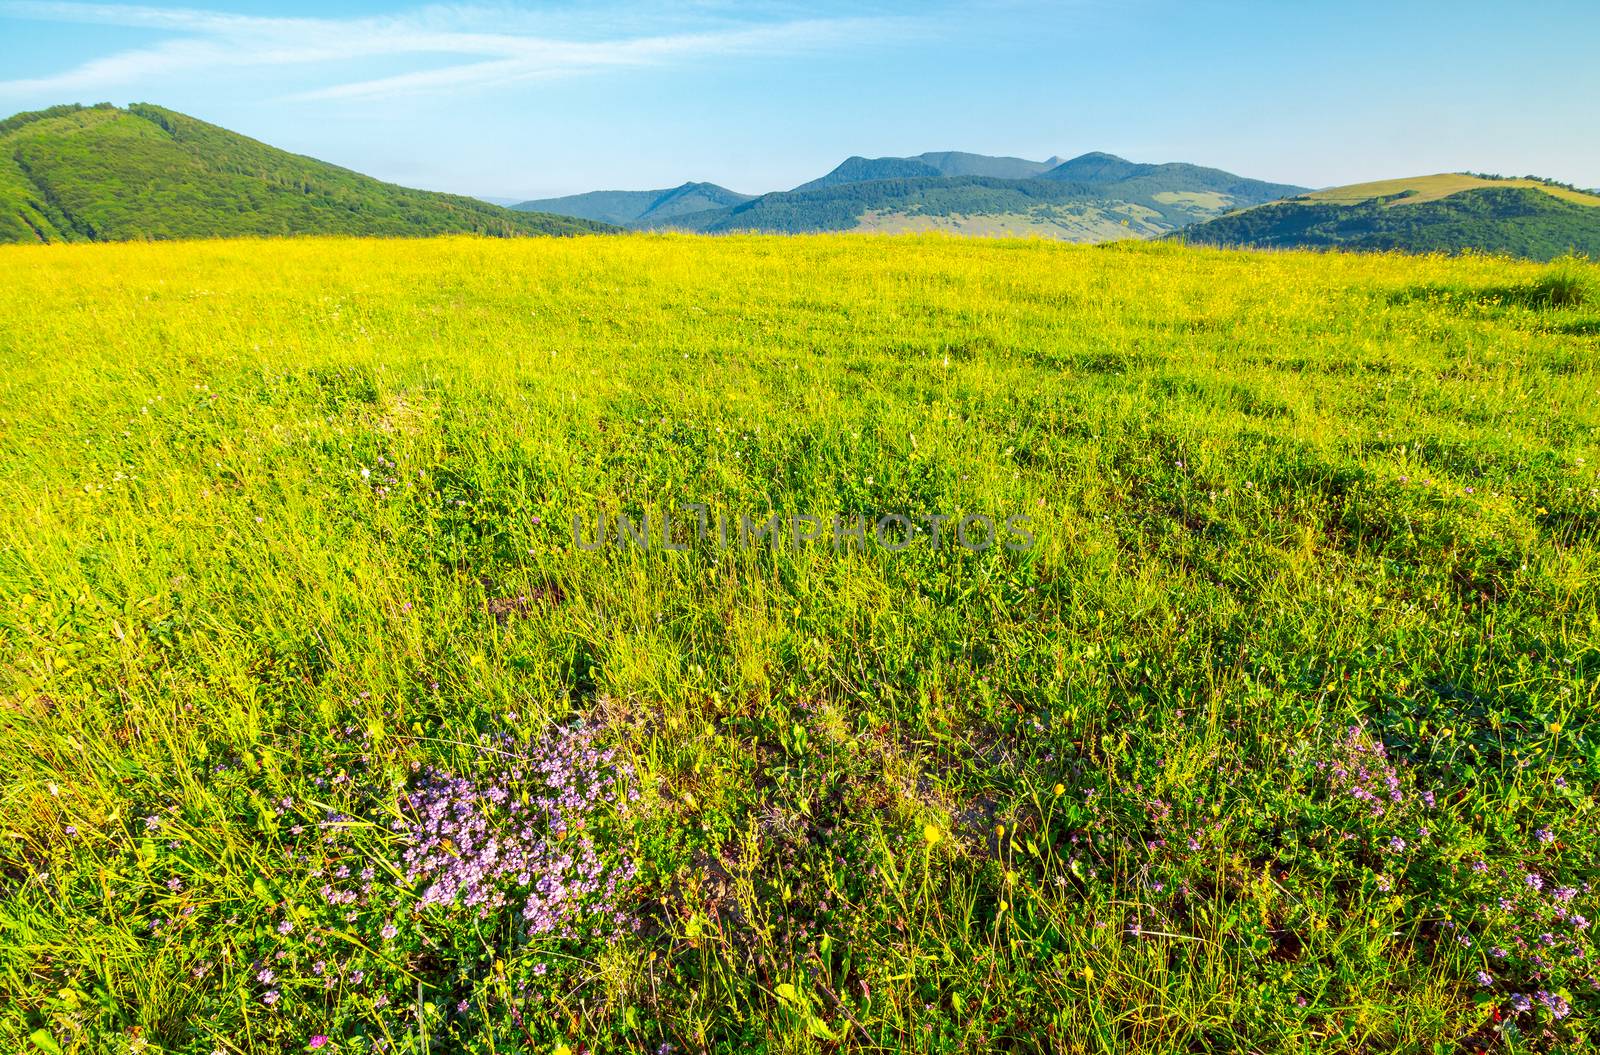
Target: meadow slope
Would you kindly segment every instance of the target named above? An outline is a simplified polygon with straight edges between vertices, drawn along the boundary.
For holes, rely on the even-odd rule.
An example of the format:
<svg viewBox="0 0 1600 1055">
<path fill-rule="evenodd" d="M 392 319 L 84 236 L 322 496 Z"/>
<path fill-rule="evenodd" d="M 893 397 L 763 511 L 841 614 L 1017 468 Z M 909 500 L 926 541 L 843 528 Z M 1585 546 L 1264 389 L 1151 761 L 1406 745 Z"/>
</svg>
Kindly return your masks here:
<svg viewBox="0 0 1600 1055">
<path fill-rule="evenodd" d="M 906 237 L 640 236 L 551 240 L 283 241 L 0 247 L 0 1048 L 52 1052 L 1153 1051 L 1592 1050 L 1596 1035 L 1596 646 L 1600 636 L 1600 313 L 1593 265 L 1454 259 Z M 924 531 L 904 549 L 892 518 L 884 541 L 693 538 L 688 503 L 735 519 L 797 514 L 913 517 Z M 593 543 L 598 513 L 660 516 L 678 509 L 681 552 Z M 957 517 L 1027 520 L 1035 546 L 963 547 Z"/>
</svg>

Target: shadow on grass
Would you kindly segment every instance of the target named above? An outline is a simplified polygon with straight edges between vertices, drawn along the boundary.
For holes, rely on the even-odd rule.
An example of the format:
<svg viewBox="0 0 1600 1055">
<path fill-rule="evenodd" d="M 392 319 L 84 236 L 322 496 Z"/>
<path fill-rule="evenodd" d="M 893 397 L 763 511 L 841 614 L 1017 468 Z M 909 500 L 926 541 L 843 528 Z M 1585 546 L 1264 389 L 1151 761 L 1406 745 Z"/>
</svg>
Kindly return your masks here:
<svg viewBox="0 0 1600 1055">
<path fill-rule="evenodd" d="M 1498 307 L 1520 307 L 1538 310 L 1566 310 L 1600 305 L 1600 279 L 1594 266 L 1584 258 L 1572 257 L 1555 261 L 1533 280 L 1517 284 L 1487 287 L 1460 287 L 1424 284 L 1393 291 L 1388 298 L 1391 304 L 1422 302 Z M 1586 329 L 1575 332 L 1594 332 Z"/>
</svg>

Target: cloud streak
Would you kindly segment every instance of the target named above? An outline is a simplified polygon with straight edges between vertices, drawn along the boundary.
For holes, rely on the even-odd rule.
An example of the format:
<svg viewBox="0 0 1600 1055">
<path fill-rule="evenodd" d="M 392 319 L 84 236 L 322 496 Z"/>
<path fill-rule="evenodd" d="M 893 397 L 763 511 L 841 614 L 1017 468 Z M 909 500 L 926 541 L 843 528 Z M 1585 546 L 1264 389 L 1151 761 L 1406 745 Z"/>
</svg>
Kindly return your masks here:
<svg viewBox="0 0 1600 1055">
<path fill-rule="evenodd" d="M 914 28 L 905 18 L 843 16 L 753 23 L 708 18 L 709 26 L 688 30 L 652 31 L 615 25 L 595 39 L 551 32 L 518 13 L 479 7 L 429 7 L 390 16 L 339 19 L 247 16 L 183 8 L 20 0 L 0 4 L 0 17 L 164 31 L 176 36 L 155 44 L 98 57 L 61 72 L 34 78 L 0 81 L 0 96 L 69 96 L 122 87 L 144 89 L 165 78 L 248 69 L 302 68 L 304 78 L 323 81 L 288 94 L 288 100 L 356 100 L 422 94 L 444 94 L 513 83 L 720 58 L 765 57 L 832 49 Z M 360 60 L 412 60 L 427 67 L 378 78 L 341 78 L 337 68 Z M 439 58 L 458 60 L 441 67 Z"/>
</svg>

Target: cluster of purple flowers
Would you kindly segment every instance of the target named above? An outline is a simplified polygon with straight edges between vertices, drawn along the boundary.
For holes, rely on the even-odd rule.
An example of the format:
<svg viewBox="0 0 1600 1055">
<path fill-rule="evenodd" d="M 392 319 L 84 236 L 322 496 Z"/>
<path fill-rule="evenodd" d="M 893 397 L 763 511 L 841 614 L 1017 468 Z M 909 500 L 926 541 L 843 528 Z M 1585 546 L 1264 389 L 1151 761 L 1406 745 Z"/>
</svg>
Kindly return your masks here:
<svg viewBox="0 0 1600 1055">
<path fill-rule="evenodd" d="M 1447 917 L 1438 924 L 1440 934 L 1460 950 L 1477 950 L 1479 935 L 1486 942 L 1488 959 L 1471 971 L 1478 987 L 1506 986 L 1509 1009 L 1518 1014 L 1542 1009 L 1553 1019 L 1565 1018 L 1572 1010 L 1560 985 L 1597 989 L 1597 947 L 1589 935 L 1589 920 L 1578 906 L 1592 891 L 1552 883 L 1542 866 L 1525 862 L 1542 856 L 1557 838 L 1547 826 L 1534 831 L 1534 845 L 1501 864 L 1479 859 L 1460 872 L 1451 865 L 1448 886 L 1463 883 L 1450 898 L 1476 918 L 1460 922 Z M 1422 875 L 1438 875 L 1439 862 L 1430 860 L 1430 825 L 1421 822 L 1437 807 L 1434 792 L 1414 789 L 1402 763 L 1392 760 L 1381 741 L 1360 724 L 1347 726 L 1314 764 L 1316 779 L 1330 806 L 1343 804 L 1352 811 L 1340 842 L 1364 845 L 1394 863 L 1397 876 L 1409 870 L 1401 861 L 1417 858 Z M 1387 893 L 1395 889 L 1396 879 L 1385 873 L 1376 877 L 1377 890 Z M 1517 992 L 1516 979 L 1535 992 Z"/>
<path fill-rule="evenodd" d="M 1382 818 L 1393 808 L 1406 803 L 1407 797 L 1398 770 L 1388 757 L 1384 745 L 1361 726 L 1352 724 L 1334 744 L 1328 758 L 1317 761 L 1316 768 L 1324 777 L 1333 796 L 1360 803 L 1374 818 Z M 1402 841 L 1399 847 L 1390 847 L 1397 851 L 1405 846 Z"/>
<path fill-rule="evenodd" d="M 1593 912 L 1594 890 L 1588 883 L 1580 887 L 1557 884 L 1527 867 L 1493 867 L 1481 860 L 1472 863 L 1470 873 L 1480 904 L 1480 924 L 1486 937 L 1495 942 L 1489 953 L 1498 971 L 1548 985 L 1566 981 L 1594 988 L 1600 985 L 1600 951 L 1591 932 L 1591 922 L 1583 909 Z M 1540 1003 L 1557 1019 L 1569 1012 L 1566 1000 L 1544 988 L 1530 998 L 1523 994 L 1512 994 L 1511 1007 L 1525 1012 Z"/>
<path fill-rule="evenodd" d="M 1512 994 L 1509 1002 L 1513 1010 L 1519 1013 L 1525 1013 L 1533 1009 L 1535 1001 L 1544 1006 L 1555 1019 L 1565 1018 L 1571 1011 L 1569 1003 L 1559 995 L 1542 989 L 1531 997 L 1523 993 Z"/>
<path fill-rule="evenodd" d="M 631 766 L 600 745 L 600 730 L 576 724 L 529 743 L 509 734 L 495 737 L 480 750 L 487 763 L 461 774 L 413 763 L 411 780 L 397 794 L 388 776 L 373 770 L 369 733 L 348 725 L 342 735 L 358 752 L 343 763 L 328 762 L 311 782 L 330 802 L 315 821 L 298 815 L 297 802 L 284 797 L 274 804 L 291 853 L 319 896 L 271 921 L 275 946 L 251 966 L 263 1004 L 280 1011 L 302 992 L 366 987 L 375 1009 L 388 1006 L 386 964 L 402 961 L 432 919 L 464 912 L 480 919 L 505 910 L 529 936 L 609 938 L 640 925 L 625 907 L 637 868 L 618 847 L 620 823 L 638 797 Z M 354 950 L 339 935 L 364 933 L 367 948 Z"/>
<path fill-rule="evenodd" d="M 381 455 L 376 459 L 375 467 L 363 467 L 360 471 L 361 477 L 370 487 L 375 497 L 382 498 L 390 494 L 400 483 L 398 465 L 393 461 Z"/>
<path fill-rule="evenodd" d="M 399 863 L 408 881 L 422 886 L 416 907 L 461 906 L 485 917 L 522 896 L 521 912 L 531 935 L 572 936 L 580 918 L 604 919 L 618 929 L 639 924 L 617 905 L 620 890 L 637 874 L 632 860 L 597 845 L 591 828 L 610 809 L 624 810 L 638 795 L 630 786 L 632 767 L 615 761 L 612 750 L 598 748 L 594 729 L 562 727 L 527 747 L 508 736 L 497 740 L 498 768 L 477 780 L 436 769 L 427 770 L 401 802 L 401 817 L 391 824 L 403 844 Z"/>
</svg>

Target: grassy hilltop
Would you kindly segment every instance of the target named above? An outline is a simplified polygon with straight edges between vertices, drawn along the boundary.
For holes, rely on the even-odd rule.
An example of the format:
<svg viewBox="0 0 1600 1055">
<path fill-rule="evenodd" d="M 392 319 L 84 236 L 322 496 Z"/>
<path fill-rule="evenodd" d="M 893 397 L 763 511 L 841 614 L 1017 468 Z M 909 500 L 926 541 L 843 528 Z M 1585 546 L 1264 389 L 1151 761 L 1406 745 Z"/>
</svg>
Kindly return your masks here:
<svg viewBox="0 0 1600 1055">
<path fill-rule="evenodd" d="M 1578 1051 L 1595 1046 L 1599 748 L 1593 721 L 1600 626 L 1600 307 L 1593 265 L 947 239 L 632 236 L 611 239 L 231 242 L 0 248 L 0 1047 L 19 1052 L 1169 1051 Z M 904 514 L 925 528 L 905 549 L 818 540 L 743 548 L 677 535 L 686 552 L 584 547 L 601 511 L 657 518 L 695 501 L 724 516 Z M 932 516 L 1028 516 L 1034 547 L 968 549 Z"/>
</svg>

